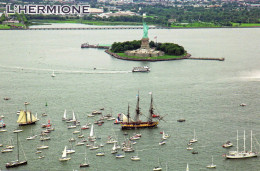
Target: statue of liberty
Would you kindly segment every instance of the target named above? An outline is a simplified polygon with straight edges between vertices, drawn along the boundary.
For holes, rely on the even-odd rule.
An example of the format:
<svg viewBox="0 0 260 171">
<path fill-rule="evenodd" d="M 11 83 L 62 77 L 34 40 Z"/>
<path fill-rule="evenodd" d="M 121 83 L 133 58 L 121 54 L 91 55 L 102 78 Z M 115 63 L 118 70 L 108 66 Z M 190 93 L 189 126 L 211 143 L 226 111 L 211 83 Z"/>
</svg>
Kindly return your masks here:
<svg viewBox="0 0 260 171">
<path fill-rule="evenodd" d="M 148 31 L 149 27 L 147 26 L 145 22 L 143 22 L 143 38 L 148 38 Z"/>
</svg>

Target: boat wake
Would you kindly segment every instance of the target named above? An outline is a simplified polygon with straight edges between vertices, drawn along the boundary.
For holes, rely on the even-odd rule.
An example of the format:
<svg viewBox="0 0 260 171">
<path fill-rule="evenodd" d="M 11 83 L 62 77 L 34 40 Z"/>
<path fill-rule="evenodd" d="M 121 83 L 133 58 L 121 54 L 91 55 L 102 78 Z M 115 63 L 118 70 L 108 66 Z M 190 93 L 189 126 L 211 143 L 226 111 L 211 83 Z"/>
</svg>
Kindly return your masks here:
<svg viewBox="0 0 260 171">
<path fill-rule="evenodd" d="M 102 68 L 96 69 L 97 68 L 93 69 L 86 68 L 86 70 L 85 71 L 81 70 L 66 70 L 52 69 L 30 68 L 13 66 L 6 66 L 0 65 L 1 68 L 9 69 L 13 69 L 15 71 L 28 72 L 32 71 L 49 72 L 49 73 L 55 71 L 55 74 L 124 74 L 133 72 L 131 71 L 113 70 L 106 69 Z"/>
</svg>

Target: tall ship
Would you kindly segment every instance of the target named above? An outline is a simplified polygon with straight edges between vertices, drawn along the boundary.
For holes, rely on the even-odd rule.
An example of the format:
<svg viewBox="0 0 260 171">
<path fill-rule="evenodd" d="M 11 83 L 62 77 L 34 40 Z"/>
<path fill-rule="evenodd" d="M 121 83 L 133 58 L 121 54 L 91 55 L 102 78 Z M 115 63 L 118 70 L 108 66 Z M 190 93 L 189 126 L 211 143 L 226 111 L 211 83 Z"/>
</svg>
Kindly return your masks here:
<svg viewBox="0 0 260 171">
<path fill-rule="evenodd" d="M 37 118 L 30 112 L 32 111 L 27 111 L 26 105 L 27 107 L 28 103 L 25 103 L 25 110 L 21 110 L 18 118 L 17 123 L 19 123 L 19 126 L 22 126 L 34 124 L 37 122 Z"/>
<path fill-rule="evenodd" d="M 245 142 L 245 130 L 244 133 L 244 149 L 243 151 L 239 151 L 238 144 L 238 130 L 237 133 L 237 151 L 229 151 L 229 153 L 224 156 L 228 159 L 241 159 L 248 158 L 257 157 L 258 154 L 252 150 L 252 129 L 251 131 L 251 146 L 250 151 L 246 151 Z"/>
<path fill-rule="evenodd" d="M 129 104 L 128 107 L 128 112 L 126 117 L 123 117 L 123 121 L 121 123 L 121 128 L 124 129 L 131 129 L 146 128 L 150 128 L 157 127 L 157 126 L 159 123 L 159 121 L 153 121 L 153 117 L 152 116 L 154 115 L 153 100 L 152 93 L 151 96 L 151 100 L 149 112 L 148 121 L 144 122 L 140 120 L 140 113 L 141 115 L 139 104 L 140 100 L 139 95 L 139 93 L 138 93 L 136 109 L 136 114 L 134 120 L 130 118 L 129 108 Z"/>
<path fill-rule="evenodd" d="M 19 157 L 19 145 L 18 132 L 17 134 L 17 160 L 9 162 L 10 163 L 6 163 L 6 168 L 9 168 L 18 167 L 22 165 L 27 165 L 27 161 L 24 153 L 25 160 L 20 160 Z"/>
</svg>

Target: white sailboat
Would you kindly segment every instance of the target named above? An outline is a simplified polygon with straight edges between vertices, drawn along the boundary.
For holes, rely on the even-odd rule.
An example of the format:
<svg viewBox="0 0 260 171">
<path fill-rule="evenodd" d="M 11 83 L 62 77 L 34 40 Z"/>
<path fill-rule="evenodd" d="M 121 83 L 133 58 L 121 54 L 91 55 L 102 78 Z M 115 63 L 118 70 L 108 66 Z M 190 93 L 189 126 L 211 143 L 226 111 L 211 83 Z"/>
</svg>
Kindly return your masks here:
<svg viewBox="0 0 260 171">
<path fill-rule="evenodd" d="M 114 145 L 112 148 L 111 154 L 113 154 L 117 153 L 117 149 L 116 144 L 115 142 Z"/>
<path fill-rule="evenodd" d="M 66 147 L 67 149 L 66 145 L 65 148 L 64 148 L 62 156 L 59 160 L 60 161 L 67 161 L 71 159 L 70 157 L 67 157 L 67 151 Z"/>
<path fill-rule="evenodd" d="M 74 111 L 73 111 L 72 115 L 72 119 L 67 119 L 66 122 L 68 123 L 72 122 L 76 122 L 76 119 Z"/>
<path fill-rule="evenodd" d="M 137 150 L 137 155 L 135 156 L 131 156 L 131 160 L 135 161 L 139 161 L 140 159 L 139 155 L 138 157 L 138 152 Z"/>
<path fill-rule="evenodd" d="M 159 166 L 155 167 L 154 166 L 153 171 L 161 171 L 163 169 Z M 158 165 L 160 165 L 160 162 L 158 157 Z"/>
<path fill-rule="evenodd" d="M 205 167 L 209 168 L 216 168 L 216 165 L 213 164 L 213 155 L 212 158 L 212 163 L 209 165 Z"/>
<path fill-rule="evenodd" d="M 85 162 L 81 164 L 80 163 L 80 167 L 89 167 L 89 162 L 87 162 L 86 149 L 85 150 Z"/>
<path fill-rule="evenodd" d="M 187 162 L 187 164 L 186 171 L 189 171 L 189 166 Z"/>
<path fill-rule="evenodd" d="M 237 151 L 229 151 L 229 153 L 225 155 L 226 158 L 231 159 L 241 159 L 246 158 L 257 157 L 257 153 L 252 151 L 252 129 L 251 132 L 251 147 L 250 151 L 246 151 L 245 146 L 245 130 L 244 133 L 244 150 L 240 152 L 239 153 L 238 140 L 238 130 L 237 133 Z"/>
<path fill-rule="evenodd" d="M 92 123 L 91 127 L 90 134 L 88 138 L 91 140 L 94 140 L 95 139 L 94 134 L 94 125 Z"/>
<path fill-rule="evenodd" d="M 63 117 L 62 116 L 62 121 L 63 121 L 67 120 L 66 111 L 66 109 L 65 109 Z"/>
<path fill-rule="evenodd" d="M 38 117 L 37 116 L 37 112 L 35 115 L 36 120 L 39 121 Z"/>
<path fill-rule="evenodd" d="M 32 136 L 27 137 L 26 139 L 28 140 L 32 140 L 36 138 L 37 136 L 38 135 L 33 135 L 32 129 L 31 127 L 31 132 Z"/>
<path fill-rule="evenodd" d="M 54 72 L 54 69 L 51 75 L 51 77 L 55 77 L 56 76 Z"/>
<path fill-rule="evenodd" d="M 189 141 L 190 143 L 194 143 L 198 141 L 197 140 L 195 129 L 194 130 L 194 138 Z"/>
</svg>

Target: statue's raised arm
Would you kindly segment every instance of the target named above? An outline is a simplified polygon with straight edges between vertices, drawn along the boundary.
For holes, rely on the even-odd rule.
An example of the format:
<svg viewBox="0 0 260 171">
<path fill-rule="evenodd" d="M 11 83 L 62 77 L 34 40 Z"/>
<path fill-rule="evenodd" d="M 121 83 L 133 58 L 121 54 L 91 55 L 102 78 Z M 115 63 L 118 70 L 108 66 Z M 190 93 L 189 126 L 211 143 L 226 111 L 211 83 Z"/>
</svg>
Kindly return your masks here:
<svg viewBox="0 0 260 171">
<path fill-rule="evenodd" d="M 143 22 L 143 38 L 148 38 L 148 31 L 149 27 L 147 26 L 145 22 Z"/>
</svg>

